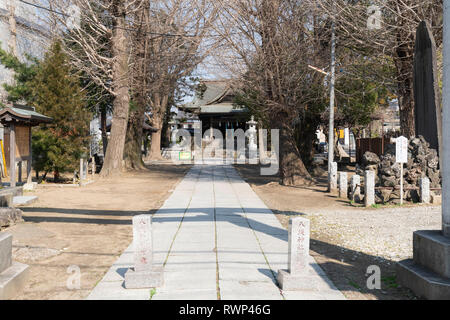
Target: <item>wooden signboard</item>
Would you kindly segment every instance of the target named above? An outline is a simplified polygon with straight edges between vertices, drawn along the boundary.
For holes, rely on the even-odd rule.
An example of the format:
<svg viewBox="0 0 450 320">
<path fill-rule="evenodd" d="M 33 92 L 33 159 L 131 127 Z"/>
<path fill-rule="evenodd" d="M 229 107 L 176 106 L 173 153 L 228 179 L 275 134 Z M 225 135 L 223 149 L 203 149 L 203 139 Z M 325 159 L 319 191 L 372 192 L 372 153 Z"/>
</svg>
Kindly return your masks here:
<svg viewBox="0 0 450 320">
<path fill-rule="evenodd" d="M 16 141 L 15 154 L 18 161 L 22 160 L 26 160 L 30 157 L 31 153 L 30 146 L 30 141 L 31 127 L 27 126 L 15 126 L 16 137 Z M 4 137 L 4 144 L 6 162 L 8 169 L 10 164 L 10 133 L 9 129 L 5 128 Z"/>
<path fill-rule="evenodd" d="M 408 140 L 406 137 L 402 136 L 396 139 L 396 162 L 400 164 L 401 168 L 400 172 L 400 204 L 403 205 L 403 184 L 404 176 L 403 171 L 404 163 L 408 163 Z"/>
</svg>

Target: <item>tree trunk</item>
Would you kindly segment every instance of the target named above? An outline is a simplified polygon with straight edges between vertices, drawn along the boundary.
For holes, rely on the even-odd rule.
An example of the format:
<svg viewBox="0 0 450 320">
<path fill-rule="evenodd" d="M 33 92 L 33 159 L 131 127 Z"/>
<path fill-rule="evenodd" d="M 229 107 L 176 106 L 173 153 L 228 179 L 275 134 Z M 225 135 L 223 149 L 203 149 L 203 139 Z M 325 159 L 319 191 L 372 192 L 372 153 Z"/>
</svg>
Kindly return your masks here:
<svg viewBox="0 0 450 320">
<path fill-rule="evenodd" d="M 102 139 L 103 151 L 103 155 L 106 155 L 107 145 L 108 145 L 107 126 L 107 114 L 106 107 L 101 109 L 101 120 L 100 118 L 101 123 L 101 131 Z"/>
<path fill-rule="evenodd" d="M 112 176 L 120 173 L 123 167 L 123 161 L 125 141 L 127 127 L 129 108 L 129 84 L 128 73 L 129 69 L 128 64 L 128 55 L 127 51 L 129 47 L 128 38 L 126 34 L 125 14 L 122 1 L 116 0 L 113 3 L 114 21 L 114 26 L 112 42 L 112 50 L 114 59 L 113 66 L 113 84 L 116 95 L 114 99 L 114 108 L 110 139 L 105 157 L 105 159 L 101 173 L 102 177 Z"/>
<path fill-rule="evenodd" d="M 127 169 L 135 169 L 139 170 L 145 168 L 142 158 L 143 127 L 142 127 L 144 114 L 139 112 L 135 112 L 134 116 L 130 116 L 130 120 L 128 124 L 126 139 L 125 150 L 125 165 Z"/>
<path fill-rule="evenodd" d="M 259 159 L 260 158 L 260 163 L 265 163 L 267 160 L 267 152 L 266 154 L 267 148 L 267 141 L 268 140 L 264 141 L 264 137 L 263 130 L 264 130 L 262 122 L 259 122 L 258 137 Z M 267 131 L 266 134 L 267 136 Z"/>
<path fill-rule="evenodd" d="M 316 131 L 319 123 L 318 119 L 313 119 L 312 117 L 308 117 L 301 121 L 297 129 L 297 146 L 298 146 L 301 158 L 307 168 L 311 168 L 314 159 L 315 151 L 314 146 L 314 142 L 316 138 Z"/>
<path fill-rule="evenodd" d="M 399 32 L 398 36 L 400 45 L 396 49 L 396 56 L 395 61 L 398 85 L 398 93 L 400 113 L 401 134 L 408 138 L 415 136 L 415 106 L 413 86 L 414 47 L 412 45 L 408 45 L 405 40 L 406 34 Z M 410 42 L 414 44 L 414 41 Z"/>
<path fill-rule="evenodd" d="M 127 131 L 125 147 L 125 165 L 127 169 L 135 169 L 139 170 L 145 168 L 142 158 L 143 130 L 143 125 L 145 117 L 145 95 L 143 91 L 138 91 L 134 96 L 133 101 L 135 106 L 130 112 Z"/>
<path fill-rule="evenodd" d="M 406 79 L 398 84 L 399 97 L 400 119 L 401 131 L 402 135 L 409 139 L 415 136 L 415 105 L 413 87 L 413 79 Z"/>
<path fill-rule="evenodd" d="M 159 114 L 154 114 L 152 119 L 153 121 L 152 123 L 154 128 L 158 130 L 156 132 L 152 132 L 151 142 L 150 153 L 149 158 L 153 160 L 161 160 L 163 159 L 161 153 L 161 142 L 162 124 L 162 120 Z"/>
<path fill-rule="evenodd" d="M 161 140 L 164 116 L 166 115 L 168 104 L 168 95 L 164 95 L 159 93 L 155 93 L 154 96 L 153 110 L 152 123 L 152 127 L 158 131 L 152 133 L 150 153 L 149 158 L 153 160 L 162 160 L 161 149 Z"/>
<path fill-rule="evenodd" d="M 301 158 L 295 139 L 295 129 L 290 126 L 287 122 L 280 122 L 277 128 L 280 128 L 280 153 L 279 160 L 281 181 L 282 185 L 291 186 L 310 184 L 312 179 L 305 166 Z M 278 119 L 283 119 L 283 117 L 279 117 Z"/>
</svg>

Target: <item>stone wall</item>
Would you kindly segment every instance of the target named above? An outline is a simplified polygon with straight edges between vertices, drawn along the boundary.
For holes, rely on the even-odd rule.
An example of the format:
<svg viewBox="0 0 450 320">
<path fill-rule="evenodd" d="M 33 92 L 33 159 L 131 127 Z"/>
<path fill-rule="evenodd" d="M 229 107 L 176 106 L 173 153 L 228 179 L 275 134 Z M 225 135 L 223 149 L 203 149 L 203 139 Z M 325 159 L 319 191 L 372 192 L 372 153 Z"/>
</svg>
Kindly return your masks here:
<svg viewBox="0 0 450 320">
<path fill-rule="evenodd" d="M 404 200 L 415 202 L 420 202 L 419 185 L 421 177 L 428 177 L 431 183 L 430 188 L 441 188 L 441 177 L 439 167 L 439 159 L 437 151 L 431 148 L 422 136 L 417 137 L 419 138 L 414 138 L 409 141 L 408 152 L 408 163 L 404 165 Z M 369 152 L 364 154 L 361 165 L 357 165 L 356 174 L 364 176 L 364 170 L 371 170 L 375 172 L 376 187 L 387 187 L 376 190 L 376 203 L 398 203 L 400 198 L 400 191 L 394 188 L 400 186 L 400 164 L 396 163 L 396 151 L 395 144 L 392 144 L 387 147 L 385 154 L 380 157 L 373 153 Z M 417 188 L 417 190 L 406 190 L 410 188 Z M 433 192 L 439 194 L 439 190 Z"/>
</svg>

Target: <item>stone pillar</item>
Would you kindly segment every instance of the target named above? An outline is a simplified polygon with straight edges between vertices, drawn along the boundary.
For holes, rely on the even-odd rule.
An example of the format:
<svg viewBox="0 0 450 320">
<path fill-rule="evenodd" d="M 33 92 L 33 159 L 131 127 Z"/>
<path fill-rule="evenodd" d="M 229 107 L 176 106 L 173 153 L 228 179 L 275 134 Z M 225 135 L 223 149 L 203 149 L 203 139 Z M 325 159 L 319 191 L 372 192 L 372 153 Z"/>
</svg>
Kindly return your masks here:
<svg viewBox="0 0 450 320">
<path fill-rule="evenodd" d="M 125 275 L 125 287 L 128 289 L 160 287 L 163 283 L 163 271 L 161 267 L 155 267 L 153 264 L 153 253 L 152 230 L 152 219 L 151 215 L 139 215 L 133 217 L 133 238 L 134 260 L 134 270 L 128 270 Z"/>
<path fill-rule="evenodd" d="M 83 180 L 84 172 L 83 174 L 84 167 L 83 160 L 84 162 L 83 158 L 80 158 L 80 166 L 79 177 L 80 181 Z"/>
<path fill-rule="evenodd" d="M 254 119 L 254 116 L 252 116 L 250 121 L 246 122 L 249 126 L 249 128 L 247 132 L 249 142 L 248 146 L 249 154 L 249 158 L 250 164 L 256 164 L 257 154 L 258 150 L 257 143 L 257 132 L 256 127 L 257 123 Z"/>
<path fill-rule="evenodd" d="M 443 73 L 443 88 L 442 92 L 443 96 L 442 109 L 443 119 L 442 130 L 443 128 L 442 141 L 442 151 L 440 164 L 442 165 L 442 190 L 443 194 L 442 201 L 442 227 L 444 236 L 450 238 L 450 157 L 450 78 L 450 5 L 448 1 L 444 1 L 444 36 Z"/>
<path fill-rule="evenodd" d="M 410 288 L 417 296 L 435 300 L 450 300 L 450 172 L 448 164 L 450 160 L 450 148 L 447 146 L 450 141 L 450 1 L 444 1 L 444 9 L 443 64 L 444 68 L 443 77 L 443 133 L 442 137 L 443 141 L 440 156 L 442 157 L 440 161 L 443 180 L 442 231 L 430 230 L 423 230 L 414 232 L 413 239 L 413 259 L 409 259 L 401 261 L 397 264 L 397 280 L 400 285 Z"/>
<path fill-rule="evenodd" d="M 422 177 L 420 180 L 420 194 L 421 202 L 424 203 L 429 204 L 430 202 L 430 179 L 427 177 Z"/>
<path fill-rule="evenodd" d="M 293 218 L 289 221 L 288 240 L 288 270 L 279 270 L 277 279 L 281 289 L 284 290 L 312 290 L 316 288 L 316 283 L 308 276 L 310 267 L 309 264 L 310 258 L 309 254 L 310 242 L 310 222 L 308 219 L 297 217 L 298 218 Z"/>
<path fill-rule="evenodd" d="M 339 172 L 339 198 L 342 198 L 347 199 L 348 197 L 348 176 L 347 172 Z"/>
<path fill-rule="evenodd" d="M 361 187 L 360 189 L 361 182 L 361 178 L 360 176 L 355 174 L 355 175 L 352 176 L 351 181 L 351 200 L 356 202 L 360 200 L 361 192 L 360 193 Z"/>
<path fill-rule="evenodd" d="M 88 176 L 88 161 L 85 157 L 85 159 L 83 159 L 83 180 L 87 180 Z"/>
<path fill-rule="evenodd" d="M 366 170 L 368 171 L 365 171 L 365 207 L 369 207 L 375 204 L 375 172 L 370 170 Z"/>
<path fill-rule="evenodd" d="M 172 148 L 176 146 L 177 142 L 177 138 L 178 128 L 176 122 L 172 120 L 170 123 L 169 121 L 169 123 L 171 127 L 171 131 L 170 146 Z"/>
<path fill-rule="evenodd" d="M 29 266 L 12 260 L 12 235 L 2 231 L 0 234 L 0 300 L 5 300 L 13 298 L 18 295 L 27 282 L 29 277 Z"/>
<path fill-rule="evenodd" d="M 333 193 L 335 193 L 337 189 L 337 171 L 338 167 L 336 162 L 332 162 L 330 167 L 329 180 L 328 192 Z"/>
<path fill-rule="evenodd" d="M 96 171 L 96 166 L 95 157 L 92 157 L 92 163 L 91 161 L 92 169 L 92 176 L 94 179 Z"/>
</svg>

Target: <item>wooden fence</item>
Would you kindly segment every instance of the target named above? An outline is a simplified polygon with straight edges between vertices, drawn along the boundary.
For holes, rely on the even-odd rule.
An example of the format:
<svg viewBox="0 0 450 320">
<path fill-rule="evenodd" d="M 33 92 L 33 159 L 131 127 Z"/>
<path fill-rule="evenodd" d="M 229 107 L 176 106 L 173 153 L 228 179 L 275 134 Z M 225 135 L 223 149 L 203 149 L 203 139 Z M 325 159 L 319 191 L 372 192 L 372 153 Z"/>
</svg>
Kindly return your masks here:
<svg viewBox="0 0 450 320">
<path fill-rule="evenodd" d="M 364 153 L 368 152 L 368 151 L 376 154 L 379 156 L 383 155 L 387 146 L 390 144 L 390 138 L 385 137 L 383 138 L 360 138 L 356 140 L 356 162 L 361 163 Z"/>
</svg>

